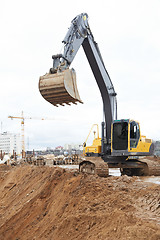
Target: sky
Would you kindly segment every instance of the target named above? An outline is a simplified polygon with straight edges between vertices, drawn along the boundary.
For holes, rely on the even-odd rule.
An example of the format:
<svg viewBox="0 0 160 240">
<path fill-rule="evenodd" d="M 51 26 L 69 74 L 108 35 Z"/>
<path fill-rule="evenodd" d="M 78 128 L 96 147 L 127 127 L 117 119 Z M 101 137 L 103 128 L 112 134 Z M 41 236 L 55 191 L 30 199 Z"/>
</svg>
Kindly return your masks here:
<svg viewBox="0 0 160 240">
<path fill-rule="evenodd" d="M 140 122 L 141 129 L 141 133 L 149 138 L 156 140 L 160 139 L 160 26 L 160 0 L 111 0 L 102 0 L 96 1 L 88 0 L 82 0 L 78 2 L 74 0 L 62 1 L 46 0 L 4 0 L 0 2 L 0 27 L 1 31 L 0 44 L 0 81 L 1 85 L 0 98 L 0 110 L 1 132 L 9 131 L 15 133 L 21 133 L 21 122 L 18 118 L 12 120 L 8 118 L 9 115 L 16 116 L 21 116 L 21 112 L 24 111 L 25 123 L 25 137 L 26 149 L 45 149 L 47 146 L 53 148 L 60 145 L 63 146 L 67 143 L 75 143 L 82 144 L 85 140 L 92 125 L 96 123 L 101 124 L 103 118 L 102 103 L 101 96 L 97 85 L 82 48 L 82 46 L 78 52 L 71 66 L 76 70 L 77 78 L 77 83 L 80 96 L 84 104 L 80 104 L 62 107 L 55 107 L 43 99 L 38 89 L 39 77 L 45 74 L 52 66 L 52 55 L 60 53 L 63 48 L 62 41 L 66 34 L 72 20 L 76 16 L 81 13 L 86 12 L 89 17 L 89 24 L 95 39 L 98 44 L 107 70 L 117 93 L 118 109 L 118 119 L 133 119 Z M 42 121 L 41 118 L 46 118 L 51 119 Z"/>
</svg>

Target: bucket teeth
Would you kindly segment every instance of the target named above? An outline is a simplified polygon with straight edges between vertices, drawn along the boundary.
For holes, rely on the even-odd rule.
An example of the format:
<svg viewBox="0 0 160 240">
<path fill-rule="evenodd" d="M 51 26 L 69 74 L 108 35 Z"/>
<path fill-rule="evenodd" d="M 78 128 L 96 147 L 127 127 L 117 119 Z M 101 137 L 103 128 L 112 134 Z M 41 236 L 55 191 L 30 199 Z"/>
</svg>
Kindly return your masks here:
<svg viewBox="0 0 160 240">
<path fill-rule="evenodd" d="M 72 69 L 67 69 L 62 72 L 58 72 L 53 74 L 48 73 L 43 76 L 40 77 L 39 82 L 39 90 L 44 99 L 46 100 L 55 106 L 62 105 L 60 106 L 65 106 L 64 104 L 70 105 L 70 103 L 77 104 L 77 102 L 83 103 L 79 95 L 76 82 L 76 75 L 74 70 Z"/>
</svg>

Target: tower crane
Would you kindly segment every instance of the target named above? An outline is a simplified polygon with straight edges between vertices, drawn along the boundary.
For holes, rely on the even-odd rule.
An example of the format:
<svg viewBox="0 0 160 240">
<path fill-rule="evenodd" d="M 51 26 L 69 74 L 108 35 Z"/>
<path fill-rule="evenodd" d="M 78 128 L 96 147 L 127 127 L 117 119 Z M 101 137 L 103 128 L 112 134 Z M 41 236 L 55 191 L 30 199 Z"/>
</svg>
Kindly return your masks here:
<svg viewBox="0 0 160 240">
<path fill-rule="evenodd" d="M 21 116 L 8 116 L 8 118 L 12 119 L 10 120 L 16 119 L 20 119 L 21 121 L 21 141 L 22 155 L 23 158 L 23 154 L 25 153 L 25 140 L 24 121 L 26 119 L 30 119 L 45 120 L 56 120 L 53 118 L 47 118 L 31 117 L 24 117 L 24 114 L 22 110 Z"/>
</svg>

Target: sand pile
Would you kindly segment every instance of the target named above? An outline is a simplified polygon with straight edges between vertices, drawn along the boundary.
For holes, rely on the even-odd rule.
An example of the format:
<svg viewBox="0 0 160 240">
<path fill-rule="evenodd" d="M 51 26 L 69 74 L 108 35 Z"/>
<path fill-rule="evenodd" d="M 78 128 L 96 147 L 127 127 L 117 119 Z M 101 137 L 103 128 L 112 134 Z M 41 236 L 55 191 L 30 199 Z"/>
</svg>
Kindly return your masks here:
<svg viewBox="0 0 160 240">
<path fill-rule="evenodd" d="M 128 176 L 102 178 L 95 176 L 79 174 L 78 172 L 66 170 L 56 167 L 51 167 L 45 166 L 41 167 L 28 165 L 14 167 L 4 166 L 0 166 L 0 190 L 1 194 L 0 201 L 0 233 L 1 239 L 18 239 L 40 239 L 69 240 L 82 239 L 88 240 L 107 239 L 111 240 L 118 239 L 148 239 L 156 240 L 160 239 L 160 185 L 139 181 L 139 177 L 126 177 Z"/>
</svg>

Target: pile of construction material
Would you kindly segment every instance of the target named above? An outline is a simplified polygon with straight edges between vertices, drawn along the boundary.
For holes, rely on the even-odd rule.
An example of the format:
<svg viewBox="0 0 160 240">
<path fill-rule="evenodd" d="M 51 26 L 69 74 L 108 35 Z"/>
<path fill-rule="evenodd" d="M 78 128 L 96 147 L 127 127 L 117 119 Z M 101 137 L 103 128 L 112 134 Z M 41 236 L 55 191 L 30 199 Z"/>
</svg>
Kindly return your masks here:
<svg viewBox="0 0 160 240">
<path fill-rule="evenodd" d="M 70 156 L 66 156 L 62 155 L 55 156 L 54 154 L 50 154 L 46 155 L 41 155 L 36 157 L 32 155 L 26 157 L 26 160 L 25 160 L 27 163 L 39 166 L 46 165 L 50 166 L 53 165 L 74 165 L 72 164 L 77 165 L 84 159 L 83 157 L 78 155 L 79 154 L 74 154 Z"/>
</svg>

